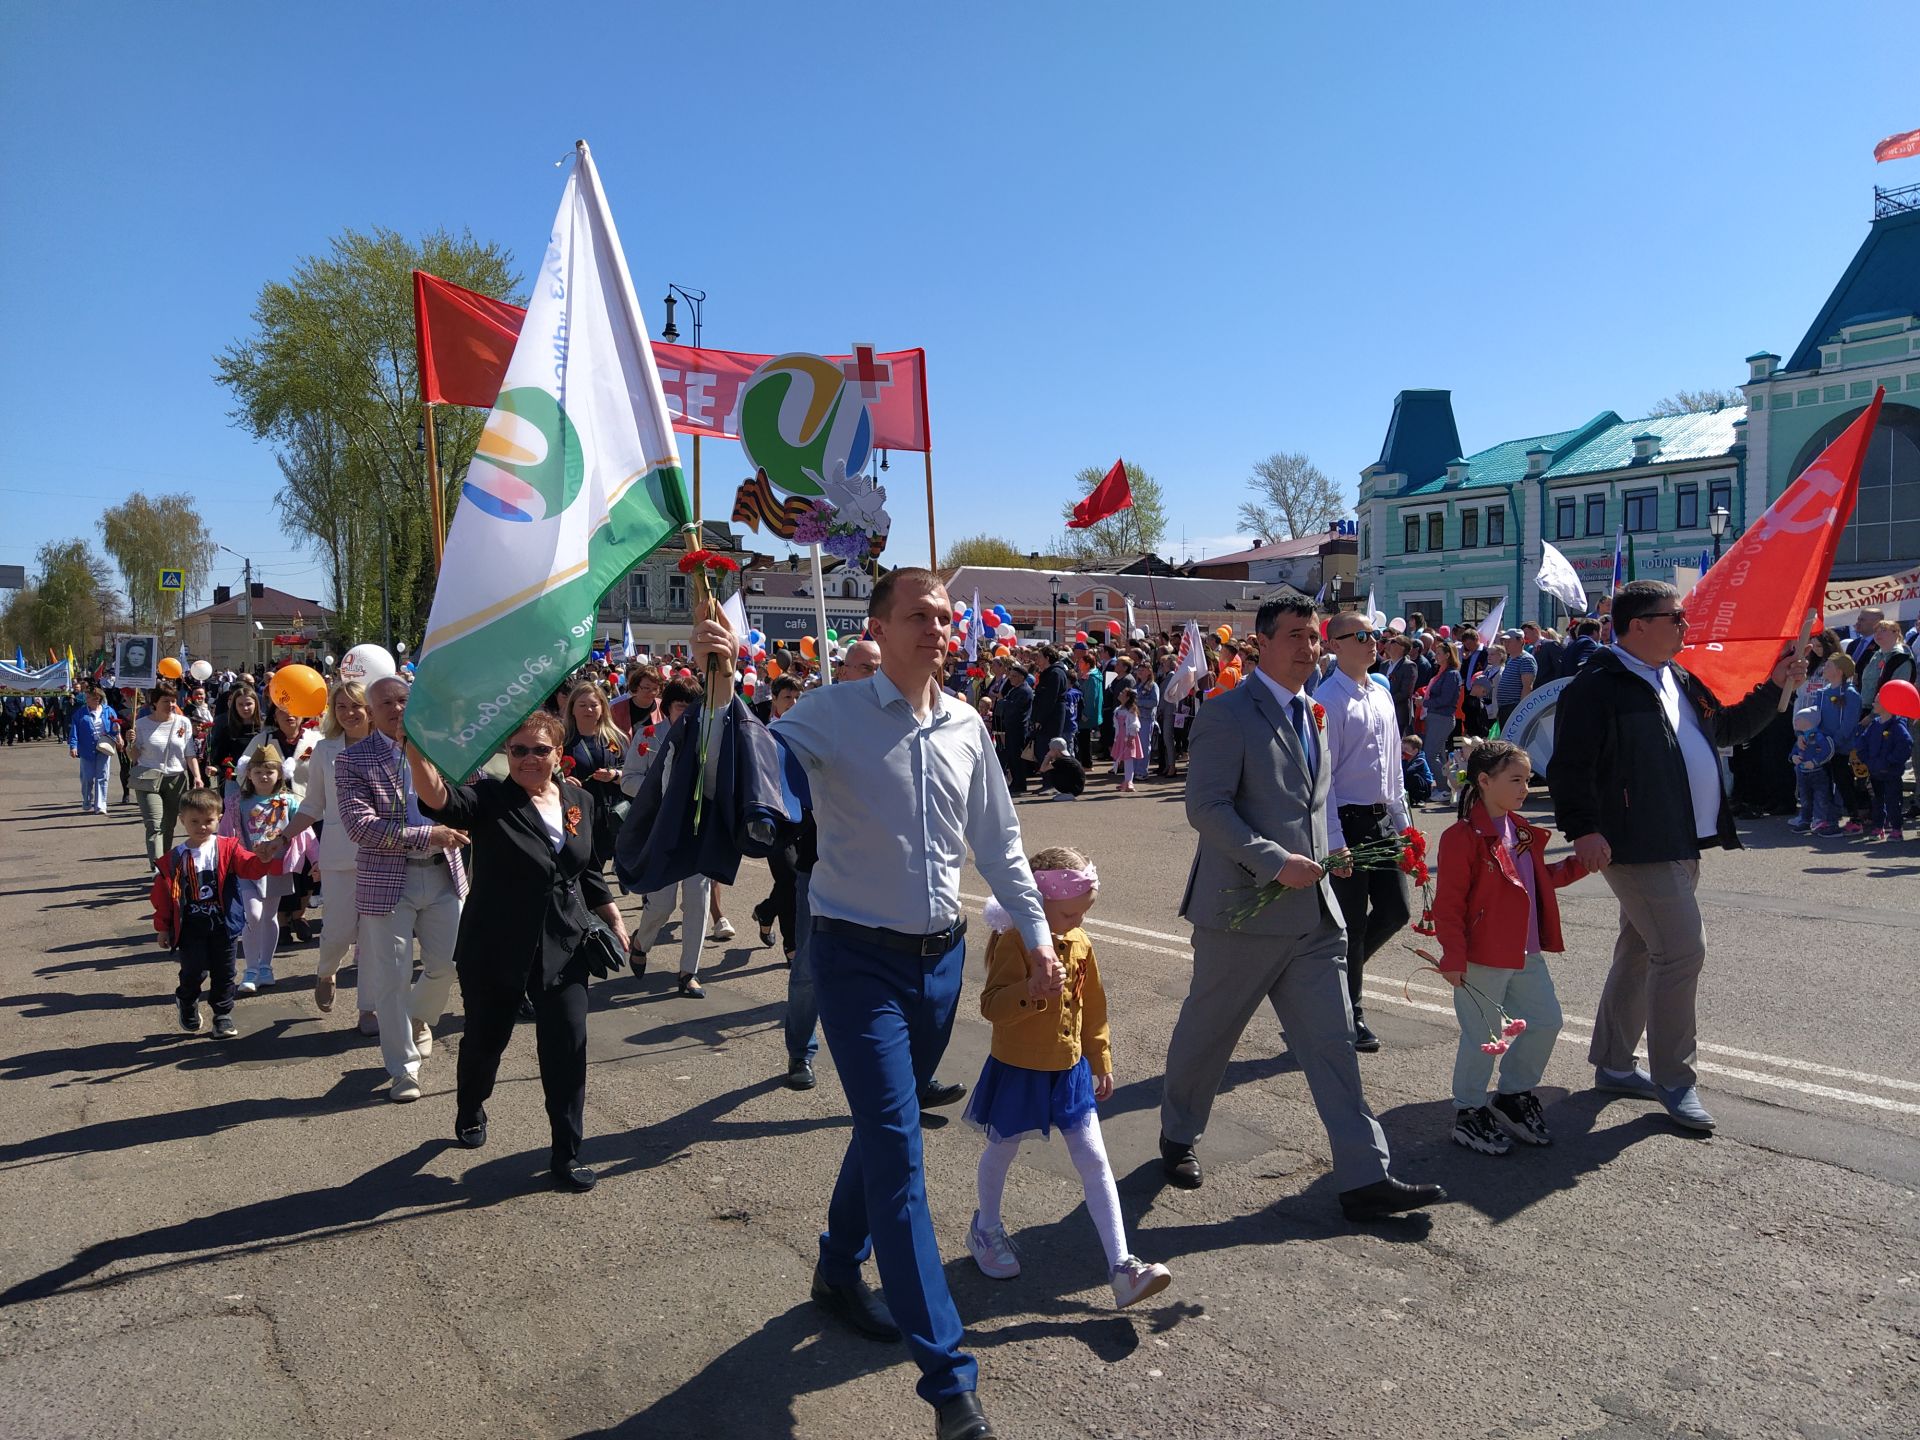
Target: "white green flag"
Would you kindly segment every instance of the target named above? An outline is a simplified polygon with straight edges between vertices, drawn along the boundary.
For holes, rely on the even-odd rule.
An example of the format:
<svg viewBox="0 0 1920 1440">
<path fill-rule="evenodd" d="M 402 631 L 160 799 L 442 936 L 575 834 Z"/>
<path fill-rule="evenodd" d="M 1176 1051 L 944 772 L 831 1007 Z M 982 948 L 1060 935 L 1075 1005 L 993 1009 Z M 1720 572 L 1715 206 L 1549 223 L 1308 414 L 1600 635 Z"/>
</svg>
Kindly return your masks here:
<svg viewBox="0 0 1920 1440">
<path fill-rule="evenodd" d="M 484 762 L 570 670 L 589 658 L 600 598 L 691 516 L 677 451 L 647 331 L 591 156 L 582 141 L 533 288 L 532 299 L 498 397 L 472 461 L 450 532 L 406 717 L 406 730 L 420 748 L 447 774 L 465 778 Z"/>
</svg>

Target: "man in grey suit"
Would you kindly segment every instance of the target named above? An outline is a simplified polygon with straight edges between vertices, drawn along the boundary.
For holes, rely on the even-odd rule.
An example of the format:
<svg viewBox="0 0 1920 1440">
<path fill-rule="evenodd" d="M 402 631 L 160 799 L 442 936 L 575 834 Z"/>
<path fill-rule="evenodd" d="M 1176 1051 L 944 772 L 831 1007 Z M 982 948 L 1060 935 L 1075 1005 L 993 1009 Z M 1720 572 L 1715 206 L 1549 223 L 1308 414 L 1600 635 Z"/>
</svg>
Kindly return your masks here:
<svg viewBox="0 0 1920 1440">
<path fill-rule="evenodd" d="M 1232 1052 L 1263 998 L 1272 1004 L 1329 1135 L 1342 1210 L 1349 1220 L 1371 1220 L 1446 1200 L 1439 1185 L 1407 1185 L 1390 1176 L 1387 1142 L 1362 1093 L 1346 979 L 1346 941 L 1339 906 L 1316 855 L 1326 856 L 1329 770 L 1316 706 L 1301 692 L 1320 655 L 1320 629 L 1312 602 L 1297 598 L 1268 601 L 1256 614 L 1259 665 L 1242 686 L 1201 706 L 1190 740 L 1186 814 L 1200 838 L 1180 913 L 1194 924 L 1194 976 L 1170 1043 L 1165 1075 L 1161 1144 L 1163 1172 L 1175 1186 L 1197 1189 L 1203 1180 L 1195 1151 Z M 1287 891 L 1236 930 L 1231 917 L 1260 887 L 1276 879 Z"/>
</svg>

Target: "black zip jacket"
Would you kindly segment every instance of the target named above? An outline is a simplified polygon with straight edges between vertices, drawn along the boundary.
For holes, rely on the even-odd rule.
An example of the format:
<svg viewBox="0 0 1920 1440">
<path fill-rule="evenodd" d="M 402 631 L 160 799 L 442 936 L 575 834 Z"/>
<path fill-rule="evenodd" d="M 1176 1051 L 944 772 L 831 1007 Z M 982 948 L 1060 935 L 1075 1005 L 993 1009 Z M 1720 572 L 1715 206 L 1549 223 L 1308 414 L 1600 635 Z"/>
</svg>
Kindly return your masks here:
<svg viewBox="0 0 1920 1440">
<path fill-rule="evenodd" d="M 1570 841 L 1597 832 L 1610 844 L 1614 863 L 1633 864 L 1698 859 L 1702 837 L 1697 837 L 1689 783 L 1682 751 L 1658 696 L 1647 682 L 1627 668 L 1610 648 L 1601 648 L 1576 674 L 1555 705 L 1554 747 L 1547 774 L 1558 827 Z M 1776 713 L 1781 690 L 1769 680 L 1735 706 L 1723 706 L 1704 684 L 1675 664 L 1674 672 L 1708 739 L 1717 747 L 1744 743 L 1764 729 Z M 1715 835 L 1709 843 L 1731 849 L 1740 848 L 1723 789 Z"/>
</svg>

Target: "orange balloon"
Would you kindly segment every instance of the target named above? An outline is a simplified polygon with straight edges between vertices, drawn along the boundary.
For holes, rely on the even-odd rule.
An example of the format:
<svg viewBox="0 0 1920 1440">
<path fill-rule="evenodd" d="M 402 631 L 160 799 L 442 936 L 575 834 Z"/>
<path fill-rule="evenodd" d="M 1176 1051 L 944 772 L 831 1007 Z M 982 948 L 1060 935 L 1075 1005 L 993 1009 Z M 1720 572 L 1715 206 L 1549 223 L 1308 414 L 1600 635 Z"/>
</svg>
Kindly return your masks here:
<svg viewBox="0 0 1920 1440">
<path fill-rule="evenodd" d="M 813 636 L 803 636 L 800 642 L 800 649 L 803 657 L 810 660 L 815 659 L 817 654 L 817 645 Z"/>
<path fill-rule="evenodd" d="M 176 657 L 168 656 L 160 659 L 157 665 L 157 673 L 166 679 L 177 680 L 183 677 L 184 671 L 182 664 Z"/>
<path fill-rule="evenodd" d="M 776 660 L 768 659 L 765 666 L 766 673 L 769 680 L 777 679 L 783 671 Z"/>
<path fill-rule="evenodd" d="M 1216 636 L 1222 644 L 1232 643 L 1233 631 L 1231 625 L 1223 624 L 1216 629 Z"/>
<path fill-rule="evenodd" d="M 274 704 L 297 718 L 316 719 L 324 713 L 327 702 L 327 685 L 319 672 L 304 664 L 289 664 L 274 673 L 269 682 L 269 696 Z"/>
</svg>

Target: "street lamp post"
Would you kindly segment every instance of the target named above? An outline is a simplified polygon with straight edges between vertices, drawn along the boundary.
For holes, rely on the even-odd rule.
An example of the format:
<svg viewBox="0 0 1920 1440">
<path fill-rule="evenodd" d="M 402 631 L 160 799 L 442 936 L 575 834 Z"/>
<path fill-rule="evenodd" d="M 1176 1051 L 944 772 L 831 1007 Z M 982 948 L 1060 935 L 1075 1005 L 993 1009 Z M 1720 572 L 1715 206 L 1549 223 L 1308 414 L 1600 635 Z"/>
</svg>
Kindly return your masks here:
<svg viewBox="0 0 1920 1440">
<path fill-rule="evenodd" d="M 1051 592 L 1051 625 L 1053 641 L 1058 646 L 1061 636 L 1058 614 L 1061 597 L 1060 593 L 1061 577 L 1056 574 L 1049 576 L 1049 584 Z"/>
<path fill-rule="evenodd" d="M 707 296 L 705 291 L 688 289 L 669 282 L 664 302 L 666 317 L 661 336 L 662 340 L 669 342 L 676 340 L 680 334 L 674 322 L 674 313 L 677 300 L 684 300 L 690 307 L 692 319 L 693 347 L 696 352 L 702 348 L 703 310 Z M 702 519 L 701 438 L 697 433 L 693 438 L 693 510 L 696 526 Z"/>
<path fill-rule="evenodd" d="M 1709 514 L 1709 527 L 1713 543 L 1713 558 L 1716 562 L 1720 558 L 1723 537 L 1730 518 L 1729 512 L 1725 507 L 1715 506 Z"/>
</svg>

